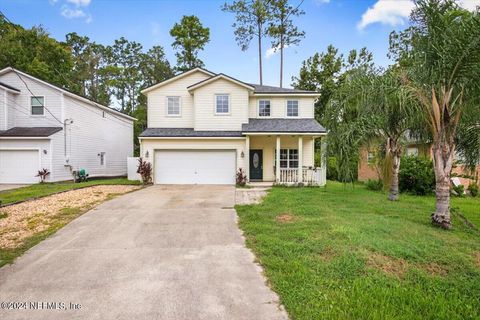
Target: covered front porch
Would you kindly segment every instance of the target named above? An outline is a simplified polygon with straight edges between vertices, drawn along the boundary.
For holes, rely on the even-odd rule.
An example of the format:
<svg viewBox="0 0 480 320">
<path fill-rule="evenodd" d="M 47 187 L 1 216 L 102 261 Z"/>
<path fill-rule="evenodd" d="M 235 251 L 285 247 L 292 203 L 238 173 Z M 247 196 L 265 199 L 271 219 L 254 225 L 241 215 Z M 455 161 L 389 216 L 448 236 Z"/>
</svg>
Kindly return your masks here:
<svg viewBox="0 0 480 320">
<path fill-rule="evenodd" d="M 297 184 L 323 186 L 326 182 L 326 166 L 324 160 L 320 161 L 320 166 L 315 166 L 315 155 L 316 151 L 321 154 L 320 159 L 325 159 L 324 155 L 326 146 L 323 135 L 312 133 L 293 134 L 289 133 L 252 133 L 246 135 L 246 170 L 248 181 L 253 182 L 268 182 L 285 185 L 299 185 Z M 320 150 L 315 150 L 315 141 L 321 140 L 320 146 Z"/>
</svg>

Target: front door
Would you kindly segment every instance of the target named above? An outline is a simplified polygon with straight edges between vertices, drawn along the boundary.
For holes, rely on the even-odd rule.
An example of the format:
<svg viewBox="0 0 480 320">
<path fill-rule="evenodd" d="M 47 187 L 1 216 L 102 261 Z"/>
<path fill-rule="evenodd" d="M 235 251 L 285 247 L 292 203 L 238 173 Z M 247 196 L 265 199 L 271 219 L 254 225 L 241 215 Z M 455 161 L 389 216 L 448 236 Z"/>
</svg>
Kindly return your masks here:
<svg viewBox="0 0 480 320">
<path fill-rule="evenodd" d="M 250 180 L 262 180 L 263 178 L 263 150 L 250 150 L 250 165 L 249 163 L 250 171 Z"/>
</svg>

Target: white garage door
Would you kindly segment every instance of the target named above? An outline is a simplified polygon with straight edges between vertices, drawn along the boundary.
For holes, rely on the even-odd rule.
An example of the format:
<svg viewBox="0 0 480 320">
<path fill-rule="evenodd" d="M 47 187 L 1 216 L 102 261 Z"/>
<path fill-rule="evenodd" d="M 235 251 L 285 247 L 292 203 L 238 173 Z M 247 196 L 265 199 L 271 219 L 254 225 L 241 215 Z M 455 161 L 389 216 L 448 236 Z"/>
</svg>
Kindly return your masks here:
<svg viewBox="0 0 480 320">
<path fill-rule="evenodd" d="M 155 152 L 155 183 L 162 184 L 235 184 L 236 158 L 236 154 L 235 150 L 162 150 Z"/>
<path fill-rule="evenodd" d="M 0 183 L 34 183 L 38 182 L 38 177 L 35 177 L 39 168 L 39 154 L 38 150 L 0 150 Z"/>
</svg>

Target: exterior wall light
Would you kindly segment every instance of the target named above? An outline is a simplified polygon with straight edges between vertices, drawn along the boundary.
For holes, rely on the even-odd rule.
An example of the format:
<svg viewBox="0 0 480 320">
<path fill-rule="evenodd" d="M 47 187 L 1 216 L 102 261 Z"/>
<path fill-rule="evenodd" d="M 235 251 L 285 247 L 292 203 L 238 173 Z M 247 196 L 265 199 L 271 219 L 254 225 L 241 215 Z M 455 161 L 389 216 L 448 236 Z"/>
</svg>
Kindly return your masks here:
<svg viewBox="0 0 480 320">
<path fill-rule="evenodd" d="M 243 151 L 242 151 L 240 155 L 242 159 L 243 158 L 244 158 L 245 155 Z"/>
<path fill-rule="evenodd" d="M 148 149 L 145 153 L 145 158 L 149 158 L 149 152 Z"/>
</svg>

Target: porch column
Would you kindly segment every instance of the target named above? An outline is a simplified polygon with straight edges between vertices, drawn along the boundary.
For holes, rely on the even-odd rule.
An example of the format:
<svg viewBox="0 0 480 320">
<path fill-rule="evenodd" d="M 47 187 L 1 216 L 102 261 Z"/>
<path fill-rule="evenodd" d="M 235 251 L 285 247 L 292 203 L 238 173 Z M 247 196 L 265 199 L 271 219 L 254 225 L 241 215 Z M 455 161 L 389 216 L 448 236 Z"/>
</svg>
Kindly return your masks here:
<svg viewBox="0 0 480 320">
<path fill-rule="evenodd" d="M 303 138 L 304 137 L 300 136 L 298 138 L 298 181 L 296 182 L 301 183 L 303 182 Z"/>
<path fill-rule="evenodd" d="M 244 156 L 245 162 L 245 172 L 247 179 L 248 182 L 249 180 L 249 170 L 250 158 L 249 160 L 250 151 L 249 153 L 250 147 L 250 139 L 248 135 L 246 137 L 245 148 L 245 152 Z"/>
<path fill-rule="evenodd" d="M 276 139 L 276 153 L 275 166 L 276 170 L 275 175 L 276 182 L 280 182 L 280 146 L 281 148 L 280 140 L 280 136 L 277 136 Z"/>
</svg>

